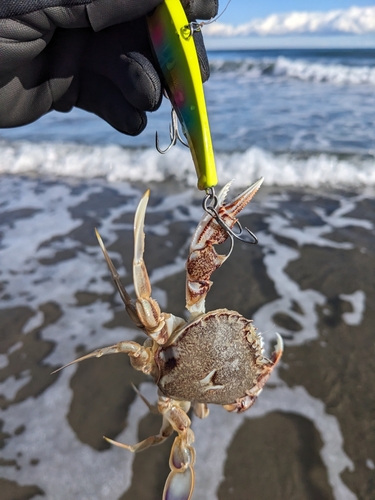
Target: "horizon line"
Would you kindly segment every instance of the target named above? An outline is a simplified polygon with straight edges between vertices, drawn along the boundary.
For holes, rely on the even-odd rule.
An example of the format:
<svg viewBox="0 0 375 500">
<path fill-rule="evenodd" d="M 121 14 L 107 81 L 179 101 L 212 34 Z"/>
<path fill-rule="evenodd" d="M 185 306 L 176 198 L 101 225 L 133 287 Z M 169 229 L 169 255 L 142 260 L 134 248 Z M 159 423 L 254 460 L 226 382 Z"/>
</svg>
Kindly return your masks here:
<svg viewBox="0 0 375 500">
<path fill-rule="evenodd" d="M 204 39 L 205 45 L 207 50 L 246 50 L 257 49 L 261 50 L 274 49 L 347 49 L 345 50 L 375 49 L 375 37 L 371 35 L 288 35 L 258 36 L 254 35 L 245 37 L 217 37 L 204 35 Z"/>
</svg>

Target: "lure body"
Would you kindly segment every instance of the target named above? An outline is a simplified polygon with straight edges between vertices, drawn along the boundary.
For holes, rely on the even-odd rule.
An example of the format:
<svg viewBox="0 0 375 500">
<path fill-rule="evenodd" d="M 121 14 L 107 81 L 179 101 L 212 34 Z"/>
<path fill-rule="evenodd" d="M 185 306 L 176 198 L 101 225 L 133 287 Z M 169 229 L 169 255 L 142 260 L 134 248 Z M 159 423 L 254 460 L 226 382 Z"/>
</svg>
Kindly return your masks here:
<svg viewBox="0 0 375 500">
<path fill-rule="evenodd" d="M 198 179 L 198 188 L 204 190 L 217 185 L 217 179 L 216 169 L 209 124 L 199 63 L 194 40 L 189 23 L 183 8 L 179 0 L 165 0 L 148 19 L 150 38 L 163 75 L 165 88 L 172 105 L 178 116 L 191 151 Z"/>
</svg>

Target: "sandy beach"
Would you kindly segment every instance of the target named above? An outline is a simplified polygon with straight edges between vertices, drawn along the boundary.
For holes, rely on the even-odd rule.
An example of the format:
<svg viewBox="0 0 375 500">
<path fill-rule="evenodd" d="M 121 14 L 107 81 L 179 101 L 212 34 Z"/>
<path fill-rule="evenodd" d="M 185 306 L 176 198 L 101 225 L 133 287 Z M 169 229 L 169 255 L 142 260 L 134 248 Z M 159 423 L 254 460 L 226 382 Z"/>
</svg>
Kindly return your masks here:
<svg viewBox="0 0 375 500">
<path fill-rule="evenodd" d="M 150 185 L 24 177 L 5 175 L 0 178 L 1 265 L 0 354 L 1 453 L 0 488 L 2 500 L 42 499 L 83 499 L 159 500 L 167 472 L 171 441 L 137 455 L 110 446 L 102 439 L 103 435 L 131 444 L 158 431 L 162 419 L 150 412 L 131 387 L 132 381 L 152 403 L 156 398 L 155 385 L 146 377 L 132 369 L 126 356 L 116 355 L 86 361 L 51 376 L 51 371 L 85 353 L 122 340 L 144 340 L 126 316 L 93 233 L 97 226 L 126 286 L 133 294 L 131 268 L 133 248 L 132 226 L 135 208 L 143 191 L 151 186 L 151 197 L 146 219 L 146 261 L 153 287 L 153 294 L 164 310 L 182 316 L 184 307 L 185 264 L 190 236 L 202 213 L 198 191 L 168 183 Z M 372 500 L 375 487 L 375 374 L 374 341 L 375 265 L 374 244 L 375 205 L 373 193 L 283 188 L 263 188 L 245 212 L 240 221 L 259 236 L 258 247 L 237 243 L 230 259 L 213 276 L 214 284 L 207 300 L 207 310 L 223 307 L 236 310 L 250 319 L 264 335 L 266 351 L 271 353 L 276 331 L 284 337 L 285 352 L 281 363 L 253 408 L 241 415 L 231 414 L 214 405 L 207 420 L 193 419 L 197 454 L 195 499 L 269 500 L 306 499 Z"/>
</svg>

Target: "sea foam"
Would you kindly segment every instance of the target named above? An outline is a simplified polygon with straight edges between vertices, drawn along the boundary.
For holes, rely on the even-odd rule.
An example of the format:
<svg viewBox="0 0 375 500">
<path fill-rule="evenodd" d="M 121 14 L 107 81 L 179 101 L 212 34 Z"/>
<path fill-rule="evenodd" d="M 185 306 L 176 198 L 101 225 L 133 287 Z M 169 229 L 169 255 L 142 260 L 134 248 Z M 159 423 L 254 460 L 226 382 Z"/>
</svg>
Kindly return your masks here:
<svg viewBox="0 0 375 500">
<path fill-rule="evenodd" d="M 24 141 L 7 142 L 3 140 L 0 144 L 0 173 L 17 175 L 32 173 L 38 175 L 46 175 L 83 178 L 103 177 L 110 182 L 125 181 L 159 182 L 172 178 L 186 185 L 193 187 L 196 183 L 196 175 L 189 151 L 178 147 L 173 149 L 166 155 L 161 155 L 155 150 L 150 148 L 138 149 L 125 148 L 118 145 L 79 145 L 72 143 L 32 143 Z M 256 147 L 252 147 L 243 152 L 221 153 L 216 154 L 217 169 L 221 185 L 234 178 L 234 185 L 239 187 L 247 185 L 261 176 L 265 177 L 265 185 L 274 186 L 318 187 L 322 186 L 337 187 L 375 187 L 375 160 L 373 155 L 362 156 L 358 155 L 344 155 L 321 153 L 306 155 L 289 153 L 275 154 Z"/>
<path fill-rule="evenodd" d="M 250 58 L 229 60 L 225 59 L 214 59 L 210 63 L 212 73 L 224 73 L 237 74 L 243 76 L 245 75 L 250 78 L 269 77 L 282 77 L 288 79 L 296 79 L 304 81 L 325 82 L 340 85 L 348 84 L 353 85 L 364 84 L 375 85 L 375 67 L 369 65 L 353 66 L 331 62 L 324 64 L 301 59 L 292 59 L 282 56 L 275 58 L 270 58 L 254 59 Z"/>
</svg>

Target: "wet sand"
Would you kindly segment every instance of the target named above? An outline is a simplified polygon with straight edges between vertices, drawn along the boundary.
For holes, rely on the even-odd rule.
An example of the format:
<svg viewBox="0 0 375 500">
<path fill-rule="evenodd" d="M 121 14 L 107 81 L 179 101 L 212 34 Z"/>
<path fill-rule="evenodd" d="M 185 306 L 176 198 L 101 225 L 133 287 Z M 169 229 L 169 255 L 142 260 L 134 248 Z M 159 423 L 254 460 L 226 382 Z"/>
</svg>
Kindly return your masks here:
<svg viewBox="0 0 375 500">
<path fill-rule="evenodd" d="M 375 202 L 373 196 L 352 192 L 315 193 L 311 191 L 263 189 L 240 220 L 260 238 L 258 247 L 237 243 L 230 259 L 213 276 L 214 285 L 207 299 L 207 310 L 226 307 L 253 319 L 256 326 L 264 333 L 267 351 L 271 352 L 276 330 L 284 337 L 285 351 L 281 365 L 252 409 L 241 415 L 229 414 L 219 407 L 211 407 L 211 415 L 203 422 L 193 417 L 197 454 L 195 499 L 294 500 L 309 499 L 375 499 L 375 344 L 374 340 L 375 266 Z M 99 182 L 87 183 L 2 177 L 0 216 L 2 236 L 0 288 L 0 404 L 2 409 L 0 436 L 0 495 L 3 500 L 86 498 L 159 500 L 167 473 L 171 441 L 136 455 L 111 447 L 102 439 L 103 435 L 129 443 L 158 432 L 161 418 L 150 414 L 129 383 L 133 382 L 147 397 L 156 400 L 152 380 L 131 368 L 125 355 L 90 360 L 51 376 L 50 371 L 89 351 L 124 339 L 142 339 L 124 312 L 96 242 L 93 229 L 98 226 L 126 286 L 131 285 L 132 225 L 134 210 L 144 186 L 114 186 Z M 155 294 L 165 311 L 183 315 L 185 274 L 183 266 L 190 236 L 200 215 L 200 202 L 192 189 L 175 195 L 176 185 L 153 186 L 146 222 L 146 261 Z"/>
</svg>

